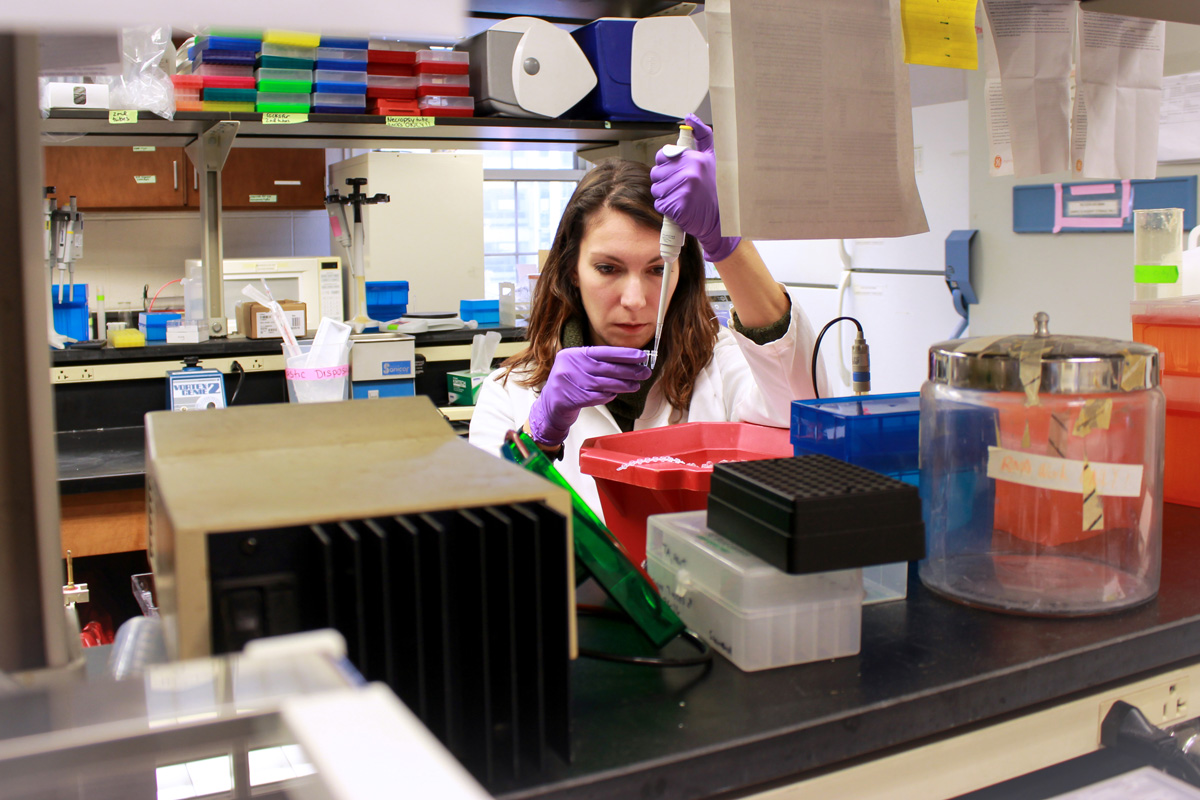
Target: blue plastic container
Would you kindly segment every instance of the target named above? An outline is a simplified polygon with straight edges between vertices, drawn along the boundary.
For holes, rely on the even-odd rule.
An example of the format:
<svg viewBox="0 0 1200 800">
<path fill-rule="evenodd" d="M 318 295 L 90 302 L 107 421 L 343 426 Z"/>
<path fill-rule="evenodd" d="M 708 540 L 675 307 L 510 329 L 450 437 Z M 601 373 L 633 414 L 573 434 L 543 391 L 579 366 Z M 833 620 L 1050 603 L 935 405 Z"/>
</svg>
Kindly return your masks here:
<svg viewBox="0 0 1200 800">
<path fill-rule="evenodd" d="M 256 53 L 248 51 L 224 50 L 197 50 L 189 47 L 189 55 L 193 56 L 194 66 L 199 66 L 205 63 L 227 65 L 255 65 L 257 57 Z"/>
<path fill-rule="evenodd" d="M 139 329 L 145 336 L 147 341 L 166 341 L 166 328 L 169 321 L 181 319 L 182 315 L 175 312 L 139 312 Z"/>
<path fill-rule="evenodd" d="M 631 83 L 632 36 L 636 19 L 600 19 L 576 29 L 572 35 L 591 64 L 597 76 L 597 86 L 563 117 L 570 118 L 594 118 L 618 121 L 674 121 L 674 118 L 647 111 L 635 105 L 632 98 Z"/>
<path fill-rule="evenodd" d="M 325 47 L 358 50 L 364 50 L 368 49 L 369 43 L 369 39 L 363 38 L 355 38 L 330 36 L 322 34 L 320 38 L 320 46 Z"/>
<path fill-rule="evenodd" d="M 52 292 L 52 309 L 55 332 L 82 342 L 90 338 L 87 284 L 74 284 L 74 287 L 54 286 Z"/>
<path fill-rule="evenodd" d="M 480 326 L 493 325 L 499 325 L 499 300 L 460 300 L 460 317 L 465 321 L 475 320 Z"/>
<path fill-rule="evenodd" d="M 820 453 L 894 477 L 915 486 L 919 485 L 919 430 L 920 404 L 918 392 L 794 401 L 792 405 L 791 434 L 795 455 Z"/>
<path fill-rule="evenodd" d="M 194 46 L 196 50 L 203 51 L 211 50 L 248 52 L 256 54 L 261 50 L 261 40 L 228 37 L 208 36 L 201 35 L 196 37 Z"/>
<path fill-rule="evenodd" d="M 382 322 L 398 318 L 407 313 L 409 286 L 408 281 L 367 281 L 366 286 L 366 300 L 368 317 Z"/>
</svg>

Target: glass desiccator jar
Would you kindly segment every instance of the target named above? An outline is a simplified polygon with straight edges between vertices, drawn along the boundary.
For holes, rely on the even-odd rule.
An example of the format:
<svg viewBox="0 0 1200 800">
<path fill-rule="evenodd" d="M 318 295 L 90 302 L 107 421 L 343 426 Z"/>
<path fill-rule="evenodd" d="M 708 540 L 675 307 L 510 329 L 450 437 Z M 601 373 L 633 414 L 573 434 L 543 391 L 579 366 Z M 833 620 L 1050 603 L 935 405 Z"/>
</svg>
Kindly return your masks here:
<svg viewBox="0 0 1200 800">
<path fill-rule="evenodd" d="M 963 603 L 1011 613 L 1053 616 L 1091 615 L 1114 611 L 1150 600 L 1158 592 L 1161 560 L 1162 483 L 1165 400 L 1159 385 L 1160 354 L 1152 346 L 1110 339 L 1049 334 L 1047 314 L 1037 313 L 1034 334 L 939 342 L 930 349 L 929 379 L 922 387 L 920 401 L 920 484 L 928 552 L 919 565 L 919 577 L 930 590 Z"/>
</svg>

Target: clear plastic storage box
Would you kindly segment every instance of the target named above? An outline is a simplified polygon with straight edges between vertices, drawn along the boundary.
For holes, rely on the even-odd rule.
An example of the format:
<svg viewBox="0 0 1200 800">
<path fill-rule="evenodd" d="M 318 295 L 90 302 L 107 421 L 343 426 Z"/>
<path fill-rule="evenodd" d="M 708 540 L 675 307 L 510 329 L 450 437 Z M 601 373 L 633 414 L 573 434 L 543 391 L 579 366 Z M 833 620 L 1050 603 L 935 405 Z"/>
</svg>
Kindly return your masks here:
<svg viewBox="0 0 1200 800">
<path fill-rule="evenodd" d="M 861 637 L 862 571 L 855 569 L 790 576 L 706 528 L 704 511 L 651 516 L 648 520 L 647 569 L 663 597 L 685 624 L 743 671 L 754 671 L 858 654 Z"/>
</svg>

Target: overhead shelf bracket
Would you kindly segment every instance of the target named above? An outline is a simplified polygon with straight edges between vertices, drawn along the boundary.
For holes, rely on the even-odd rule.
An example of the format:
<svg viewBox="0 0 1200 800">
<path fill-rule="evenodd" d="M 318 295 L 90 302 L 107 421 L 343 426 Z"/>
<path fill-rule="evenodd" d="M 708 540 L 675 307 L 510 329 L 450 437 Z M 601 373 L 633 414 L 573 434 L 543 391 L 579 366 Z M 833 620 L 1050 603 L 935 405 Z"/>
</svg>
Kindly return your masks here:
<svg viewBox="0 0 1200 800">
<path fill-rule="evenodd" d="M 221 172 L 240 125 L 238 121 L 225 120 L 215 122 L 183 149 L 199 173 L 200 215 L 203 232 L 201 256 L 204 276 L 204 292 L 210 337 L 224 337 L 228 336 L 226 311 L 224 307 Z"/>
</svg>

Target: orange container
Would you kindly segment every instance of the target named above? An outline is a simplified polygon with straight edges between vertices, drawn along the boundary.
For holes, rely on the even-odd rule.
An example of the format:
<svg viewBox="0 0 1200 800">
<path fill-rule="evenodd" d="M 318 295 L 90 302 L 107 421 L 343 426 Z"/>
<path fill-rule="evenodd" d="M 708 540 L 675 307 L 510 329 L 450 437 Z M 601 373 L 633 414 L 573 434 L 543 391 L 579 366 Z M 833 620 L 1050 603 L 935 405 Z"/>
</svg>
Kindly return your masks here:
<svg viewBox="0 0 1200 800">
<path fill-rule="evenodd" d="M 636 564 L 645 559 L 646 520 L 649 515 L 702 509 L 706 507 L 713 464 L 725 461 L 746 461 L 793 456 L 789 430 L 738 422 L 694 422 L 588 439 L 583 443 L 580 454 L 580 471 L 595 478 L 606 524 L 627 549 Z"/>
<path fill-rule="evenodd" d="M 1167 502 L 1200 507 L 1200 463 L 1194 451 L 1200 440 L 1200 296 L 1132 302 L 1131 309 L 1134 340 L 1155 346 L 1162 354 L 1162 373 L 1161 386 L 1166 398 L 1166 417 L 1164 447 L 1163 500 Z"/>
</svg>

